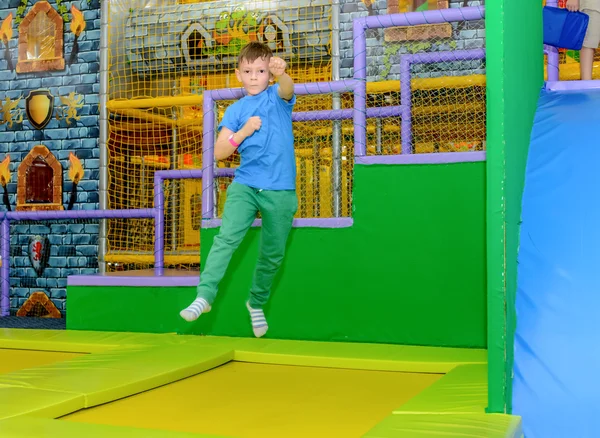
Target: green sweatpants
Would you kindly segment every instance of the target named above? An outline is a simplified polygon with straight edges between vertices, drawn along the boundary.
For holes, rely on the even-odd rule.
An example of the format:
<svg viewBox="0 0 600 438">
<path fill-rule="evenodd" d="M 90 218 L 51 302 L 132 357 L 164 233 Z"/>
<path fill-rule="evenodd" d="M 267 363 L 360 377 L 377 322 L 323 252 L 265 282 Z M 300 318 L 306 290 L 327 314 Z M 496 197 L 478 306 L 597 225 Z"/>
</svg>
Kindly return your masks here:
<svg viewBox="0 0 600 438">
<path fill-rule="evenodd" d="M 215 237 L 202 271 L 197 289 L 198 295 L 212 304 L 217 294 L 218 286 L 224 276 L 233 254 L 243 240 L 252 223 L 256 218 L 257 212 L 261 212 L 262 226 L 258 259 L 250 292 L 249 302 L 252 308 L 261 309 L 268 300 L 273 280 L 284 258 L 286 243 L 298 205 L 296 191 L 274 191 L 254 189 L 234 182 L 229 186 L 223 213 L 220 233 Z"/>
</svg>

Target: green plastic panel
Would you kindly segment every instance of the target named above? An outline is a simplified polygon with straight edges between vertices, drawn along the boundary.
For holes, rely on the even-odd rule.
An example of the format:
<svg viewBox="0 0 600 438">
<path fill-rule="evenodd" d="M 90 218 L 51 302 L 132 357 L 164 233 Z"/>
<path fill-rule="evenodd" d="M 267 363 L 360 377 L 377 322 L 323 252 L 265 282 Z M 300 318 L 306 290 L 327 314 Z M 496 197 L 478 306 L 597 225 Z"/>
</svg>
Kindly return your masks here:
<svg viewBox="0 0 600 438">
<path fill-rule="evenodd" d="M 292 231 L 285 261 L 266 311 L 270 326 L 268 337 L 328 341 L 349 341 L 441 346 L 482 347 L 486 346 L 485 203 L 485 162 L 442 165 L 389 165 L 355 166 L 354 208 L 354 226 L 343 229 L 298 228 Z M 252 229 L 233 259 L 212 311 L 184 329 L 184 333 L 238 336 L 252 336 L 244 303 L 250 286 L 258 248 L 260 229 Z M 205 259 L 217 229 L 202 229 L 202 258 Z"/>
</svg>

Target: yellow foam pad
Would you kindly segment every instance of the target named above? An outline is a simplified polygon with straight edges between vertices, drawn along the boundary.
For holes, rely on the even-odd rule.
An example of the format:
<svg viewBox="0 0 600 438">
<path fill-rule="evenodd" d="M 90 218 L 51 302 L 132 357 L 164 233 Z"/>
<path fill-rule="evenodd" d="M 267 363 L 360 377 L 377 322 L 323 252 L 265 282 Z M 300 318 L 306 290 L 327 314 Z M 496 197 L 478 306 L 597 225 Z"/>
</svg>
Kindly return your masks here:
<svg viewBox="0 0 600 438">
<path fill-rule="evenodd" d="M 57 420 L 27 417 L 14 418 L 16 419 L 0 421 L 0 436 L 7 438 L 54 438 L 58 437 L 63 438 L 105 438 L 109 437 L 114 438 L 226 438 L 221 436 L 177 432 L 102 425 L 73 423 Z"/>
<path fill-rule="evenodd" d="M 185 345 L 174 345 L 166 347 L 135 347 L 125 351 L 105 352 L 83 356 L 68 361 L 17 371 L 12 373 L 0 375 L 0 385 L 32 388 L 85 395 L 85 407 L 92 406 L 146 390 L 183 378 L 196 374 L 227 362 L 233 359 L 233 352 L 229 349 L 217 347 L 195 348 Z"/>
<path fill-rule="evenodd" d="M 425 374 L 322 368 L 232 362 L 223 366 L 159 388 L 66 416 L 64 421 L 71 421 L 192 432 L 198 432 L 258 438 L 280 437 L 291 438 L 316 436 L 327 437 L 359 437 L 388 415 L 395 406 L 409 399 L 442 376 L 434 374 Z"/>
<path fill-rule="evenodd" d="M 0 420 L 18 416 L 30 414 L 52 418 L 58 417 L 83 408 L 85 405 L 83 395 L 52 391 L 19 387 L 14 387 L 0 386 Z M 5 436 L 1 432 L 0 436 Z"/>
<path fill-rule="evenodd" d="M 480 350 L 386 345 L 272 340 L 266 339 L 184 336 L 172 334 L 152 334 L 0 329 L 0 348 L 9 348 L 80 353 L 91 353 L 56 363 L 49 363 L 0 375 L 0 400 L 10 400 L 10 405 L 0 405 L 1 417 L 32 414 L 53 417 L 125 397 L 203 372 L 232 360 L 272 364 L 389 371 L 449 373 L 422 394 L 399 408 L 365 436 L 370 438 L 404 436 L 419 438 L 431 436 L 460 436 L 466 430 L 473 437 L 485 436 L 491 438 L 508 436 L 519 427 L 521 421 L 513 417 L 484 415 L 479 413 L 484 405 L 486 350 Z M 94 435 L 90 425 L 69 425 L 67 420 L 47 423 L 58 431 L 50 436 L 106 436 L 106 431 Z M 41 436 L 30 428 L 15 434 L 0 432 L 0 436 Z M 144 429 L 142 436 L 161 437 L 166 435 L 151 435 Z M 464 395 L 469 385 L 473 385 L 466 399 Z M 129 429 L 124 436 L 136 437 Z M 5 426 L 19 424 L 0 421 Z M 450 429 L 443 430 L 444 422 Z"/>
<path fill-rule="evenodd" d="M 235 361 L 285 364 L 413 372 L 446 373 L 459 364 L 487 364 L 487 351 L 480 349 L 404 346 L 399 345 L 277 340 L 248 338 L 183 336 L 172 334 L 160 334 L 76 331 L 63 331 L 0 329 L 0 348 L 26 348 L 34 350 L 52 350 L 70 352 L 83 352 L 94 353 L 117 349 L 122 350 L 143 346 L 167 346 L 188 344 L 202 348 L 209 346 L 222 347 L 235 351 Z"/>
<path fill-rule="evenodd" d="M 0 348 L 0 374 L 12 372 L 17 370 L 26 369 L 35 366 L 45 365 L 65 361 L 80 356 L 80 353 L 70 353 L 51 351 L 41 351 Z"/>
<path fill-rule="evenodd" d="M 483 414 L 487 405 L 487 365 L 460 365 L 452 370 L 432 385 L 420 393 L 414 398 L 394 411 L 394 414 L 427 413 L 448 414 Z"/>
<path fill-rule="evenodd" d="M 103 332 L 60 330 L 7 329 L 0 328 L 0 348 L 13 348 L 46 351 L 56 351 L 86 353 L 94 353 L 132 346 L 151 345 L 179 345 L 186 342 L 185 337 L 169 334 L 124 333 L 120 332 Z"/>
<path fill-rule="evenodd" d="M 452 348 L 407 346 L 384 344 L 371 344 L 277 340 L 246 338 L 206 337 L 201 342 L 213 345 L 228 345 L 235 350 L 235 361 L 329 367 L 389 371 L 432 373 L 446 373 L 461 364 L 487 364 L 487 354 L 486 350 Z"/>
<path fill-rule="evenodd" d="M 479 414 L 456 414 L 449 415 L 427 414 L 409 414 L 405 415 L 392 415 L 388 417 L 363 436 L 363 438 L 429 438 L 452 437 L 487 438 L 522 438 L 522 427 L 520 417 L 507 415 Z"/>
</svg>

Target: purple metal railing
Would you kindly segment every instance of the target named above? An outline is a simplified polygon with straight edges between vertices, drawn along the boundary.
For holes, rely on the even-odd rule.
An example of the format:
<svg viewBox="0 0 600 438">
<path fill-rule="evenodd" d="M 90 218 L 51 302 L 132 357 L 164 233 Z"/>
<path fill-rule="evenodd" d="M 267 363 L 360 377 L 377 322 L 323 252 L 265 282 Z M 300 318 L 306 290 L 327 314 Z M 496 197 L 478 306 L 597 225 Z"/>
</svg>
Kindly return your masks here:
<svg viewBox="0 0 600 438">
<path fill-rule="evenodd" d="M 356 156 L 361 157 L 366 155 L 367 136 L 366 131 L 367 126 L 366 119 L 366 83 L 367 75 L 366 30 L 400 26 L 408 26 L 430 24 L 438 24 L 451 22 L 480 20 L 484 18 L 484 6 L 473 7 L 444 9 L 421 12 L 362 17 L 354 20 L 353 30 L 354 46 L 354 78 L 357 82 L 354 95 L 354 131 L 355 143 L 354 148 Z"/>
<path fill-rule="evenodd" d="M 189 170 L 165 170 L 155 172 L 154 181 L 154 199 L 155 219 L 155 241 L 154 256 L 155 260 L 154 267 L 155 275 L 160 276 L 164 275 L 164 226 L 165 222 L 164 213 L 164 194 L 163 181 L 169 179 L 202 179 L 206 172 L 200 169 L 193 169 Z M 233 176 L 235 169 L 227 168 L 220 168 L 215 170 L 218 177 L 229 176 Z"/>
<path fill-rule="evenodd" d="M 92 219 L 125 218 L 155 218 L 156 209 L 128 209 L 126 210 L 104 210 L 50 211 L 27 211 L 5 212 L 0 227 L 0 253 L 2 257 L 2 266 L 0 269 L 1 284 L 0 291 L 0 316 L 8 316 L 10 307 L 9 299 L 10 287 L 10 222 L 17 222 L 27 220 L 39 220 Z"/>
<path fill-rule="evenodd" d="M 557 48 L 552 46 L 544 45 L 544 52 L 547 56 L 547 77 L 548 81 L 559 81 L 559 53 Z M 558 0 L 547 0 L 546 3 L 547 6 L 556 7 L 558 6 Z"/>
<path fill-rule="evenodd" d="M 214 101 L 239 99 L 244 96 L 244 88 L 230 88 L 232 89 L 205 90 L 203 96 L 203 161 L 202 198 L 202 219 L 214 219 L 214 195 L 213 191 L 214 177 L 214 160 L 215 126 L 216 120 L 214 112 Z M 296 95 L 307 95 L 350 92 L 354 91 L 357 83 L 354 79 L 326 82 L 295 84 L 294 91 Z M 351 117 L 354 110 L 326 110 L 320 111 L 294 112 L 292 116 L 292 121 L 338 120 Z M 369 113 L 374 117 L 378 114 L 388 114 L 395 115 L 400 113 L 399 107 L 391 107 L 390 109 L 384 108 L 377 108 Z"/>
<path fill-rule="evenodd" d="M 412 64 L 428 64 L 440 62 L 485 59 L 485 49 L 472 49 L 470 50 L 464 50 L 437 52 L 432 52 L 403 55 L 401 59 L 400 72 L 401 70 L 401 105 L 402 109 L 401 132 L 402 154 L 408 154 L 412 153 L 412 119 L 411 115 L 412 105 L 412 95 L 410 71 Z"/>
</svg>

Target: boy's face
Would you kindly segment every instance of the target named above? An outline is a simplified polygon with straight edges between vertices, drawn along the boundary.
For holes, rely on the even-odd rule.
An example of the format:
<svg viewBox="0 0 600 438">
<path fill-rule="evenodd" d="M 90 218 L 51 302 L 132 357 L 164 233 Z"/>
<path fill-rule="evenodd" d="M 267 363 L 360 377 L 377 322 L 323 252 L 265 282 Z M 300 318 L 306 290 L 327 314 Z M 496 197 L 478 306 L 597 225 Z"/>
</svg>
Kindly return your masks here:
<svg viewBox="0 0 600 438">
<path fill-rule="evenodd" d="M 245 59 L 241 61 L 238 69 L 236 69 L 236 75 L 249 95 L 256 95 L 262 92 L 268 87 L 271 76 L 269 68 L 269 58 L 258 58 L 254 61 L 250 62 Z"/>
</svg>

